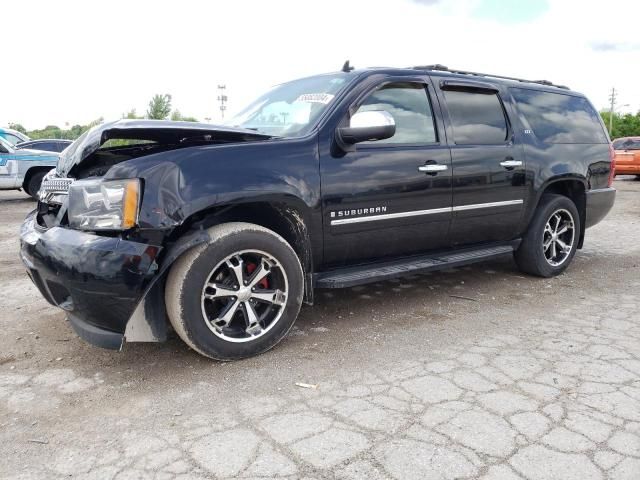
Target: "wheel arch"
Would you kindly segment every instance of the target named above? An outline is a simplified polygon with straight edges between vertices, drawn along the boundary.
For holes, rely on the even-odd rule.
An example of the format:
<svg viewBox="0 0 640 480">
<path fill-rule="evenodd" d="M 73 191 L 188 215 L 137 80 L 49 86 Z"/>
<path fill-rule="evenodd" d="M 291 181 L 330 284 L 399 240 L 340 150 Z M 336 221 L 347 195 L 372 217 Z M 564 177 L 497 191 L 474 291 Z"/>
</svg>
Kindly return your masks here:
<svg viewBox="0 0 640 480">
<path fill-rule="evenodd" d="M 173 232 L 170 239 L 177 243 L 168 252 L 171 258 L 167 259 L 172 263 L 185 251 L 194 245 L 194 238 L 199 238 L 195 232 L 205 232 L 209 228 L 216 225 L 229 222 L 244 222 L 259 225 L 276 233 L 289 243 L 297 255 L 303 268 L 305 286 L 304 291 L 304 301 L 309 304 L 313 304 L 313 270 L 314 260 L 309 225 L 310 220 L 306 216 L 303 202 L 288 198 L 275 200 L 260 200 L 216 206 L 202 210 L 191 215 Z M 191 239 L 186 242 L 180 240 L 185 237 Z M 201 237 L 195 244 L 204 242 Z M 163 265 L 163 270 L 167 269 L 169 265 Z"/>
<path fill-rule="evenodd" d="M 530 222 L 544 194 L 556 194 L 565 196 L 572 200 L 576 206 L 580 217 L 580 228 L 578 244 L 578 248 L 582 248 L 584 242 L 586 215 L 586 197 L 587 185 L 584 178 L 577 176 L 563 176 L 550 179 L 539 190 L 539 194 L 536 200 L 535 208 L 531 210 L 529 221 Z"/>
<path fill-rule="evenodd" d="M 130 341 L 159 341 L 166 338 L 167 325 L 166 318 L 167 314 L 164 299 L 165 284 L 171 267 L 184 253 L 193 248 L 211 241 L 208 231 L 210 227 L 229 222 L 244 222 L 256 224 L 273 231 L 285 239 L 297 254 L 303 269 L 304 283 L 304 294 L 303 301 L 308 304 L 313 304 L 313 255 L 309 233 L 302 209 L 289 203 L 258 201 L 238 204 L 222 205 L 206 209 L 187 217 L 167 238 L 167 247 L 159 260 L 159 271 L 153 281 L 147 288 L 127 325 L 125 336 Z"/>
<path fill-rule="evenodd" d="M 25 192 L 29 193 L 27 188 L 30 180 L 36 173 L 40 172 L 44 172 L 45 174 L 55 167 L 47 166 L 31 166 L 25 173 L 22 184 L 22 188 Z"/>
</svg>

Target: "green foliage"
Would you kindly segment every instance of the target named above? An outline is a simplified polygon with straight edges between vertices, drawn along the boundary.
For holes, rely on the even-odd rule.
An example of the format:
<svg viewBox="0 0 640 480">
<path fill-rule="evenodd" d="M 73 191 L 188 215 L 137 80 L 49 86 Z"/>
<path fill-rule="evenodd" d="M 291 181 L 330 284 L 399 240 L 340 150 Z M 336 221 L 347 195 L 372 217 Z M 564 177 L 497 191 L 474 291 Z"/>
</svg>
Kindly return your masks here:
<svg viewBox="0 0 640 480">
<path fill-rule="evenodd" d="M 634 115 L 629 113 L 625 114 L 614 113 L 613 118 L 613 128 L 610 134 L 611 139 L 632 136 L 640 136 L 640 111 Z M 610 117 L 610 112 L 606 111 L 602 111 L 600 114 L 608 130 L 609 127 Z"/>
<path fill-rule="evenodd" d="M 128 112 L 122 115 L 122 118 L 125 119 L 142 119 L 145 117 L 141 116 L 138 116 L 135 107 Z"/>
<path fill-rule="evenodd" d="M 155 94 L 149 103 L 149 108 L 145 117 L 138 115 L 135 108 L 133 108 L 127 112 L 122 114 L 122 119 L 144 119 L 144 118 L 165 120 L 170 116 L 171 120 L 197 122 L 196 118 L 188 116 L 183 116 L 177 108 L 172 113 L 171 102 L 172 96 L 168 94 Z M 33 139 L 42 139 L 46 138 L 57 139 L 65 139 L 74 140 L 91 128 L 101 123 L 105 120 L 101 117 L 87 125 L 75 125 L 68 129 L 63 129 L 56 125 L 49 125 L 42 129 L 29 131 L 20 124 L 14 123 L 9 123 L 9 128 L 19 131 L 27 135 Z"/>
<path fill-rule="evenodd" d="M 186 116 L 183 116 L 179 110 L 175 109 L 172 113 L 171 116 L 171 120 L 174 121 L 180 121 L 195 122 L 199 121 L 194 117 Z"/>
<path fill-rule="evenodd" d="M 33 130 L 26 133 L 31 139 L 49 139 L 53 138 L 58 139 L 65 139 L 74 140 L 86 131 L 104 121 L 102 117 L 86 125 L 75 125 L 68 129 L 62 129 L 55 125 L 50 125 L 40 130 Z"/>
<path fill-rule="evenodd" d="M 170 115 L 171 111 L 171 95 L 167 94 L 155 94 L 149 103 L 149 106 L 147 112 L 147 118 L 151 119 L 164 120 Z"/>
<path fill-rule="evenodd" d="M 27 134 L 27 130 L 21 124 L 15 123 L 9 123 L 8 129 L 9 128 L 18 131 L 26 135 Z"/>
</svg>

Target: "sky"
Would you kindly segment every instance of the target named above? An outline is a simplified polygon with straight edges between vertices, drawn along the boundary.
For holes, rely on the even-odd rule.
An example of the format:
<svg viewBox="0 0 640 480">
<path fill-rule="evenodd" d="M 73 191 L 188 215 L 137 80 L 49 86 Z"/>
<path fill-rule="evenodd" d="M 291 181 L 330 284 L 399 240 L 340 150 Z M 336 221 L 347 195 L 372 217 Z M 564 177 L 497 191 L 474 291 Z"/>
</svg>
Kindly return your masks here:
<svg viewBox="0 0 640 480">
<path fill-rule="evenodd" d="M 4 46 L 3 67 L 0 71 L 0 127 L 14 121 L 30 129 L 88 123 L 96 118 L 115 119 L 134 108 L 143 115 L 153 94 L 171 93 L 173 106 L 184 115 L 220 122 L 217 85 L 227 85 L 228 115 L 240 109 L 273 85 L 300 77 L 338 70 L 347 58 L 357 68 L 372 66 L 399 67 L 439 63 L 453 68 L 552 81 L 585 93 L 598 109 L 607 108 L 612 86 L 617 89 L 617 112 L 640 111 L 640 2 L 636 0 L 379 0 L 170 0 L 110 0 L 106 2 L 59 0 L 24 0 L 5 5 L 0 37 Z M 16 21 L 9 21 L 8 12 L 14 13 Z"/>
</svg>

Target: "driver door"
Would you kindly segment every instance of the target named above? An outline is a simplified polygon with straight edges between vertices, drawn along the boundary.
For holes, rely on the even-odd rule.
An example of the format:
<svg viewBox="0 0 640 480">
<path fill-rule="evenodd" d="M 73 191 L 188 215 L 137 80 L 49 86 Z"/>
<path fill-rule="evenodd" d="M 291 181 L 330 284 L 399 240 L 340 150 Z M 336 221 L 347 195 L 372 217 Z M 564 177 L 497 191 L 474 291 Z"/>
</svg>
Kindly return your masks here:
<svg viewBox="0 0 640 480">
<path fill-rule="evenodd" d="M 430 94 L 431 86 L 426 80 L 402 79 L 382 82 L 349 109 L 354 113 L 372 110 L 385 111 L 395 119 L 396 131 L 392 137 L 384 140 L 358 143 L 355 150 L 338 155 L 328 153 L 321 158 L 321 171 L 324 236 L 324 261 L 329 266 L 338 266 L 414 254 L 449 246 L 448 236 L 451 217 L 452 193 L 451 156 L 445 140 L 438 108 L 434 108 L 435 97 Z"/>
</svg>

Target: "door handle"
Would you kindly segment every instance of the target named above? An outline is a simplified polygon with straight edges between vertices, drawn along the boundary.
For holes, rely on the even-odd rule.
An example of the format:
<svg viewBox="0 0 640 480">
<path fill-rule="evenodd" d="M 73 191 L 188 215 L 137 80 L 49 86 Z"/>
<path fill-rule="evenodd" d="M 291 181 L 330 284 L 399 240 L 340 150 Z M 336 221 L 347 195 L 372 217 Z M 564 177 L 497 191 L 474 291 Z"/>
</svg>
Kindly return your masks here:
<svg viewBox="0 0 640 480">
<path fill-rule="evenodd" d="M 501 162 L 500 161 L 500 165 L 508 169 L 518 167 L 523 165 L 523 162 L 519 160 L 507 159 Z"/>
<path fill-rule="evenodd" d="M 436 164 L 426 164 L 428 165 L 423 165 L 418 167 L 418 171 L 430 174 L 434 174 L 438 172 L 444 171 L 448 169 L 448 165 Z"/>
</svg>

